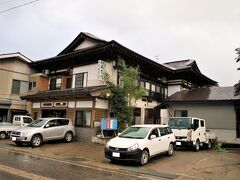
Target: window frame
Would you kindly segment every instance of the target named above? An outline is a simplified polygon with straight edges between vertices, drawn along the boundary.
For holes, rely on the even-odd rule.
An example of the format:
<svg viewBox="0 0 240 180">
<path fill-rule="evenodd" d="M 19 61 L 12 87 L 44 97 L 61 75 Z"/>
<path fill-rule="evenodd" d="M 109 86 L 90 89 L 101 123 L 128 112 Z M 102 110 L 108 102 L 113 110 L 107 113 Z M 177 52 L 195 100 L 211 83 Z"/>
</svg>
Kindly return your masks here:
<svg viewBox="0 0 240 180">
<path fill-rule="evenodd" d="M 30 81 L 29 84 L 28 90 L 31 91 L 36 89 L 36 81 Z"/>
<path fill-rule="evenodd" d="M 75 88 L 82 88 L 84 85 L 84 73 L 79 73 L 75 74 Z M 81 85 L 80 84 L 78 85 L 77 81 L 77 77 L 81 75 L 82 76 Z M 79 85 L 80 85 L 80 86 L 79 87 Z"/>
<path fill-rule="evenodd" d="M 63 81 L 62 78 L 63 77 L 51 77 L 49 81 L 49 90 L 60 90 L 62 87 L 62 81 Z M 61 81 L 60 83 L 58 83 L 56 82 L 59 80 Z M 54 79 L 55 82 L 53 82 Z"/>
<path fill-rule="evenodd" d="M 75 127 L 90 127 L 91 126 L 92 118 L 92 111 L 90 110 L 76 110 L 75 115 Z M 80 118 L 78 121 L 77 117 L 78 119 L 78 113 L 80 112 L 84 113 L 89 112 L 90 114 L 90 120 L 88 121 L 90 121 L 89 126 L 87 123 L 87 119 L 83 120 L 85 119 L 81 120 Z M 86 114 L 84 114 L 82 115 L 81 115 L 84 119 L 84 115 L 85 116 L 86 119 Z M 78 122 L 79 120 L 83 122 L 80 124 L 78 124 Z"/>
<path fill-rule="evenodd" d="M 20 93 L 21 85 L 21 81 L 16 79 L 13 79 L 12 81 L 12 85 L 11 94 L 14 94 L 19 95 Z M 14 84 L 14 81 L 16 83 L 20 83 L 16 85 L 17 84 Z M 15 89 L 18 88 L 17 90 Z"/>
<path fill-rule="evenodd" d="M 200 120 L 200 127 L 205 127 L 205 124 L 203 120 Z"/>
<path fill-rule="evenodd" d="M 188 117 L 188 110 L 174 110 L 174 117 Z M 177 112 L 180 112 L 181 115 L 180 116 L 176 116 Z M 182 115 L 185 113 L 187 115 Z"/>
</svg>

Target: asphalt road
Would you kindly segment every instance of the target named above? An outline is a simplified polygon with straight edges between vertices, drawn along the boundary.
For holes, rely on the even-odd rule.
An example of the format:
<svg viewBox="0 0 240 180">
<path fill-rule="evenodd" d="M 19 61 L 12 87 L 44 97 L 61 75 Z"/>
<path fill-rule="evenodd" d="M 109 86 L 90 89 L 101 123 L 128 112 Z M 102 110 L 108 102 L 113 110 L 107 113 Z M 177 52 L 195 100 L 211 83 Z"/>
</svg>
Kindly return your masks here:
<svg viewBox="0 0 240 180">
<path fill-rule="evenodd" d="M 113 164 L 105 158 L 103 152 L 104 146 L 98 144 L 87 142 L 74 142 L 70 143 L 52 142 L 46 143 L 38 148 L 32 148 L 28 146 L 19 147 L 9 140 L 0 140 L 0 171 L 5 173 L 3 176 L 13 175 L 22 178 L 45 180 L 53 179 L 137 179 L 141 179 L 142 177 L 156 179 L 164 178 L 169 179 L 175 178 L 179 180 L 194 179 L 208 179 L 212 180 L 219 179 L 227 179 L 238 180 L 240 176 L 240 149 L 231 149 L 221 152 L 214 150 L 201 150 L 198 152 L 193 152 L 192 150 L 182 149 L 176 150 L 173 156 L 169 157 L 165 155 L 160 155 L 151 159 L 146 166 L 137 166 L 136 163 L 122 162 Z M 0 175 L 0 180 L 2 179 Z"/>
<path fill-rule="evenodd" d="M 26 178 L 20 177 L 9 173 L 3 172 L 5 171 L 0 171 L 0 179 L 3 180 L 28 180 Z"/>
<path fill-rule="evenodd" d="M 79 165 L 58 160 L 46 158 L 30 155 L 26 153 L 22 153 L 1 149 L 0 150 L 0 172 L 4 172 L 0 176 L 1 180 L 7 179 L 21 180 L 26 178 L 29 179 L 37 179 L 46 180 L 53 179 L 64 180 L 69 179 L 67 180 L 84 179 L 91 179 L 102 180 L 100 179 L 109 180 L 119 179 L 123 180 L 132 179 L 130 180 L 141 179 L 146 179 L 143 177 L 133 176 L 133 175 L 111 171 L 107 171 L 103 169 L 85 166 L 83 165 Z"/>
</svg>

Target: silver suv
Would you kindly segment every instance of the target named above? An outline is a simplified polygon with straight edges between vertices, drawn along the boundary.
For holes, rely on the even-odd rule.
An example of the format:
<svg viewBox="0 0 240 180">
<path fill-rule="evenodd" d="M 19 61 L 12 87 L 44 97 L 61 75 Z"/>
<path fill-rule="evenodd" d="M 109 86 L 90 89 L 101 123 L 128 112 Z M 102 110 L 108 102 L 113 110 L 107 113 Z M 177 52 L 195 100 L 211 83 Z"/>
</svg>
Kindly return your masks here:
<svg viewBox="0 0 240 180">
<path fill-rule="evenodd" d="M 24 143 L 30 143 L 33 147 L 37 147 L 41 145 L 43 142 L 51 140 L 63 139 L 67 142 L 71 142 L 75 133 L 74 127 L 72 124 L 71 120 L 64 118 L 42 118 L 34 121 L 25 127 L 22 127 L 15 130 L 11 132 L 11 140 L 17 144 L 17 145 L 21 145 Z"/>
</svg>

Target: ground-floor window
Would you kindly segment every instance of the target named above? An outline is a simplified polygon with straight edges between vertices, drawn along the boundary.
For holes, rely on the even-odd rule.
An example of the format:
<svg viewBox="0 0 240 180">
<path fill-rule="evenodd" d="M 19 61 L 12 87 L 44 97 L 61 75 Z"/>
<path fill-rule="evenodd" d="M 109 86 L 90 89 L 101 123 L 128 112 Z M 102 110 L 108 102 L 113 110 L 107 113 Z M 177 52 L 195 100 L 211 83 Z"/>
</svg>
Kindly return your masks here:
<svg viewBox="0 0 240 180">
<path fill-rule="evenodd" d="M 75 126 L 81 126 L 79 127 L 90 126 L 91 124 L 91 111 L 89 110 L 85 111 L 87 110 L 84 110 L 80 111 L 76 111 L 76 115 Z"/>
<path fill-rule="evenodd" d="M 174 112 L 174 116 L 177 117 L 188 117 L 188 111 L 186 110 L 175 110 Z"/>
<path fill-rule="evenodd" d="M 66 110 L 65 109 L 63 110 L 58 110 L 54 109 L 50 110 L 44 110 L 46 109 L 42 110 L 42 116 L 43 118 L 48 117 L 58 117 L 65 118 L 66 116 Z"/>
</svg>

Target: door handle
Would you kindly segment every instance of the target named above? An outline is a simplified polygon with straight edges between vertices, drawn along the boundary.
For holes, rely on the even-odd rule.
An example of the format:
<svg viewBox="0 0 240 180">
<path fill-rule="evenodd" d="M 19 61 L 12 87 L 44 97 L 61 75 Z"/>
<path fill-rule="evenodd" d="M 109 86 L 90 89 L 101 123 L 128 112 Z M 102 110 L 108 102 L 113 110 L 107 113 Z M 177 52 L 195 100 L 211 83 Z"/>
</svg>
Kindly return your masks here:
<svg viewBox="0 0 240 180">
<path fill-rule="evenodd" d="M 158 140 L 161 141 L 161 139 Z"/>
<path fill-rule="evenodd" d="M 168 139 L 170 138 L 169 136 Z"/>
</svg>

